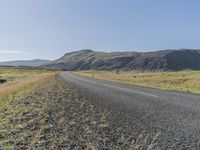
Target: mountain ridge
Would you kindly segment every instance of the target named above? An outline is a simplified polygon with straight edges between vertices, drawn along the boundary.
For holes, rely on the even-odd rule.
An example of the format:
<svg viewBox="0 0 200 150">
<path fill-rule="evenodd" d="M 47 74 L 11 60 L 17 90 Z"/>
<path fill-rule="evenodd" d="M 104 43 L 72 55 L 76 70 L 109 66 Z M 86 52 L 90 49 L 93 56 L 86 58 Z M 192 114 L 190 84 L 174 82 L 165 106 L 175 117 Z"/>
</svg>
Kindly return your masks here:
<svg viewBox="0 0 200 150">
<path fill-rule="evenodd" d="M 44 65 L 46 65 L 52 61 L 40 59 L 33 59 L 31 60 L 23 60 L 9 61 L 0 62 L 0 66 L 14 66 L 18 67 L 21 66 L 34 67 L 38 67 Z"/>
<path fill-rule="evenodd" d="M 130 51 L 122 52 L 110 52 L 94 51 L 90 49 L 85 49 L 77 51 L 71 52 L 65 54 L 61 57 L 56 60 L 52 61 L 39 59 L 27 60 L 12 61 L 0 62 L 0 66 L 16 66 L 39 67 L 43 67 L 60 69 L 69 71 L 78 70 L 122 70 L 129 71 L 133 70 L 148 71 L 152 71 L 156 70 L 163 71 L 168 70 L 177 71 L 187 69 L 196 70 L 200 70 L 200 49 L 174 49 L 164 50 L 145 52 Z"/>
<path fill-rule="evenodd" d="M 95 51 L 88 49 L 83 50 L 67 53 L 60 58 L 46 65 L 46 67 L 57 68 L 70 71 L 75 70 L 88 70 L 92 69 L 97 70 L 113 70 L 117 69 L 124 70 L 175 70 L 175 71 L 187 69 L 200 70 L 200 49 L 176 49 L 164 50 L 148 52 L 138 52 L 134 51 L 130 52 L 107 52 Z"/>
</svg>

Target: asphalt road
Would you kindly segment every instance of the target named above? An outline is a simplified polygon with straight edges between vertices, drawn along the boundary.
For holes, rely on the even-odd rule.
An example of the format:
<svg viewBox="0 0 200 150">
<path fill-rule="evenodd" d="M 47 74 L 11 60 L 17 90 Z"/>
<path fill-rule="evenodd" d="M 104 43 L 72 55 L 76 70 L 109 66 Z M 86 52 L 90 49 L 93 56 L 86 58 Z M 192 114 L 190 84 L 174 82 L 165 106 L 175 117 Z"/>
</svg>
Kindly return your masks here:
<svg viewBox="0 0 200 150">
<path fill-rule="evenodd" d="M 62 72 L 61 77 L 66 81 L 83 96 L 93 103 L 99 105 L 103 107 L 111 112 L 110 117 L 109 115 L 110 123 L 114 126 L 118 126 L 123 127 L 126 133 L 132 132 L 136 135 L 141 133 L 145 135 L 153 136 L 158 135 L 157 144 L 157 149 L 200 149 L 200 95 L 181 92 L 170 91 L 162 90 L 155 89 L 129 85 L 107 81 L 100 80 L 74 75 L 69 72 Z"/>
</svg>

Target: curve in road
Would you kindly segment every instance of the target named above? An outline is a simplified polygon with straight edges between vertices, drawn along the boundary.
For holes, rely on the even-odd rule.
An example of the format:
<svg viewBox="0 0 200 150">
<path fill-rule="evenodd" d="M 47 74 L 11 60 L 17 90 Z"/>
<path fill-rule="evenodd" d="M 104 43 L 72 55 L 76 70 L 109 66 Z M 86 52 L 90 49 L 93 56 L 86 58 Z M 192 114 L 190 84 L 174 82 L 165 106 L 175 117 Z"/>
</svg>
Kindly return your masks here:
<svg viewBox="0 0 200 150">
<path fill-rule="evenodd" d="M 69 72 L 64 72 L 59 76 L 66 81 L 83 96 L 93 103 L 101 106 L 109 110 L 110 110 L 111 114 L 109 118 L 110 123 L 114 126 L 119 126 L 127 130 L 127 132 L 133 132 L 136 134 L 143 133 L 147 135 L 155 135 L 159 133 L 158 149 L 166 149 L 170 148 L 175 149 L 200 149 L 200 95 L 188 93 L 155 89 L 137 86 L 128 85 L 109 81 L 99 80 L 94 79 L 86 77 L 75 75 Z"/>
</svg>

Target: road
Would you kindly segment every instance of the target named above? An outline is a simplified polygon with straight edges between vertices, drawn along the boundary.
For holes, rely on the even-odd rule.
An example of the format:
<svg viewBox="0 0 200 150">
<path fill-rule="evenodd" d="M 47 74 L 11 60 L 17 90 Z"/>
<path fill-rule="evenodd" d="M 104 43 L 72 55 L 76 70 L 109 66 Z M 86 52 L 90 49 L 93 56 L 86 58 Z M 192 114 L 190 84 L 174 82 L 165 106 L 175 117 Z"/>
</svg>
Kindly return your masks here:
<svg viewBox="0 0 200 150">
<path fill-rule="evenodd" d="M 98 105 L 104 107 L 111 112 L 110 117 L 110 123 L 114 126 L 119 126 L 128 131 L 125 132 L 135 132 L 135 134 L 142 133 L 146 135 L 152 135 L 159 134 L 157 149 L 195 149 L 200 149 L 200 95 L 188 93 L 155 89 L 137 86 L 128 85 L 109 81 L 98 80 L 90 78 L 77 76 L 69 72 L 62 72 L 61 77 L 66 81 L 83 96 L 93 103 Z"/>
</svg>

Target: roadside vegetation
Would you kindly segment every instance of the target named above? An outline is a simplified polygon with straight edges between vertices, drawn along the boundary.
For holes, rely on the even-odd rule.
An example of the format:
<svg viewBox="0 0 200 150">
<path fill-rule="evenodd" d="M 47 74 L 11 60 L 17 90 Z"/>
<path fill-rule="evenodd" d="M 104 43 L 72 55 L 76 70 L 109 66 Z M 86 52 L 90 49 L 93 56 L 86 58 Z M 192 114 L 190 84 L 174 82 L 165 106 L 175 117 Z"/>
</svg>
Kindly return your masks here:
<svg viewBox="0 0 200 150">
<path fill-rule="evenodd" d="M 14 147 L 14 141 L 16 141 L 23 137 L 23 134 L 19 133 L 18 135 L 19 131 L 26 132 L 22 130 L 24 125 L 20 124 L 21 120 L 26 121 L 23 115 L 32 107 L 32 109 L 34 109 L 34 105 L 27 101 L 30 99 L 26 99 L 29 94 L 35 90 L 35 89 L 44 84 L 46 84 L 56 77 L 56 73 L 42 73 L 44 74 L 40 74 L 27 78 L 23 81 L 20 80 L 18 81 L 2 87 L 0 87 L 0 149 L 6 150 L 17 149 L 23 149 L 25 148 Z M 30 107 L 28 107 L 19 100 L 22 98 L 28 102 L 26 103 L 30 104 Z M 33 119 L 32 116 L 29 116 L 29 119 Z M 19 135 L 17 138 L 15 136 Z M 12 141 L 11 143 L 9 142 Z"/>
<path fill-rule="evenodd" d="M 21 67 L 6 67 L 0 66 L 0 79 L 6 79 L 7 81 L 11 81 L 26 77 L 32 75 L 44 73 L 51 72 L 54 70 L 45 69 L 37 68 Z"/>
<path fill-rule="evenodd" d="M 200 71 L 193 71 L 189 70 L 174 72 L 135 72 L 115 71 L 96 71 L 92 70 L 94 71 L 83 71 L 73 72 L 76 74 L 97 79 L 100 79 L 113 81 L 118 82 L 135 85 L 150 87 L 161 89 L 173 90 L 189 92 L 198 93 L 200 93 Z"/>
<path fill-rule="evenodd" d="M 16 88 L 14 93 L 10 94 L 10 91 L 3 99 L 2 94 L 7 93 L 2 89 L 9 86 L 4 84 L 0 90 L 1 94 L 0 105 L 0 149 L 4 150 L 21 149 L 85 149 L 89 150 L 102 149 L 111 149 L 115 150 L 120 149 L 147 149 L 151 150 L 156 146 L 159 137 L 158 134 L 147 135 L 135 132 L 133 130 L 117 126 L 109 120 L 110 111 L 87 100 L 70 87 L 68 83 L 59 78 L 56 72 L 52 72 L 48 73 L 43 73 L 29 76 L 29 77 L 18 80 L 15 82 Z M 13 81 L 8 90 L 9 92 L 14 86 Z"/>
<path fill-rule="evenodd" d="M 5 83 L 1 83 L 0 86 L 0 103 L 2 103 L 2 101 L 20 92 L 23 92 L 32 87 L 39 82 L 40 82 L 43 80 L 50 78 L 56 74 L 56 71 L 54 70 L 40 69 L 26 68 L 8 67 L 0 67 L 0 77 L 1 81 L 2 79 L 6 81 Z"/>
</svg>

